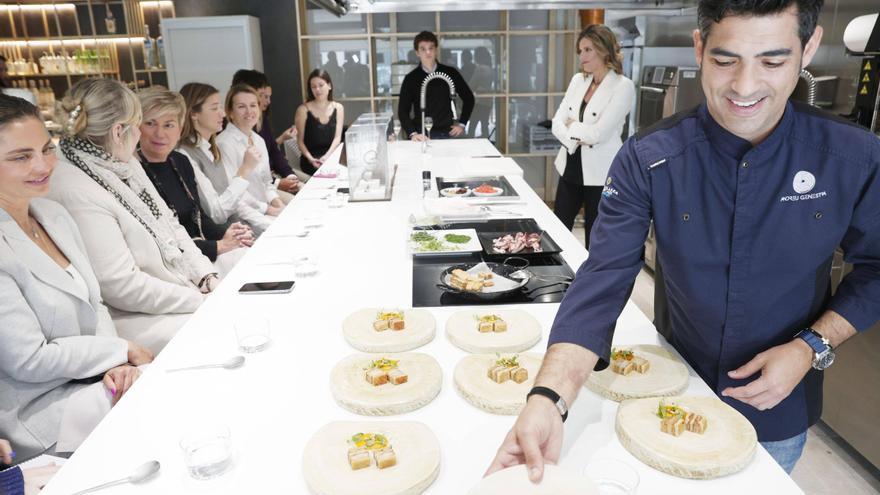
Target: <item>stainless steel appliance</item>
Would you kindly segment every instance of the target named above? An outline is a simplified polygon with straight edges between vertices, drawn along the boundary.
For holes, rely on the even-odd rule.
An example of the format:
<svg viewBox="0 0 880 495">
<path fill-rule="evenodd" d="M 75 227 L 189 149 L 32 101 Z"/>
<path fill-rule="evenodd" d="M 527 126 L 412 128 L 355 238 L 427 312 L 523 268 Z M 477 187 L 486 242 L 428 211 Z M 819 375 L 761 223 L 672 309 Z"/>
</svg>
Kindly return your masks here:
<svg viewBox="0 0 880 495">
<path fill-rule="evenodd" d="M 873 327 L 854 336 L 835 351 L 837 355 L 834 364 L 825 371 L 824 383 L 822 420 L 874 466 L 880 470 L 880 434 L 877 427 L 877 419 L 880 415 L 880 396 L 877 392 L 880 381 L 880 366 L 877 361 L 877 357 L 880 353 L 880 323 L 876 323 Z M 838 250 L 835 254 L 831 271 L 832 287 L 835 292 L 844 276 L 851 271 L 852 265 L 844 263 L 842 251 Z"/>
<path fill-rule="evenodd" d="M 703 94 L 699 78 L 699 69 L 695 67 L 653 66 L 646 66 L 643 71 L 639 92 L 638 113 L 638 130 L 643 129 L 666 117 L 695 106 L 703 101 Z"/>
<path fill-rule="evenodd" d="M 638 125 L 637 131 L 647 128 L 662 119 L 684 110 L 689 109 L 701 103 L 704 99 L 699 76 L 699 69 L 695 67 L 655 66 L 645 66 L 643 72 L 639 90 L 638 113 L 637 121 Z M 648 267 L 655 271 L 656 247 L 654 233 L 652 225 L 645 247 L 645 262 Z"/>
</svg>

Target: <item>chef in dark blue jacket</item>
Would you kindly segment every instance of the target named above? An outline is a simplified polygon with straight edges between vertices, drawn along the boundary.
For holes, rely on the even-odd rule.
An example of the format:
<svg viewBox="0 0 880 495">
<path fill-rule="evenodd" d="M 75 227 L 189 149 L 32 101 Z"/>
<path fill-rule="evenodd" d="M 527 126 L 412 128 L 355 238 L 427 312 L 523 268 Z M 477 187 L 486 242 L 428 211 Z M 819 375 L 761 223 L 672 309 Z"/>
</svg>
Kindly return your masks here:
<svg viewBox="0 0 880 495">
<path fill-rule="evenodd" d="M 789 473 L 802 453 L 808 427 L 820 419 L 822 370 L 831 364 L 834 348 L 880 319 L 880 140 L 863 129 L 806 106 L 789 102 L 800 72 L 816 53 L 823 31 L 816 24 L 823 0 L 701 0 L 698 8 L 699 28 L 693 35 L 707 104 L 663 121 L 627 141 L 611 165 L 592 238 L 590 256 L 579 271 L 556 316 L 544 362 L 526 406 L 500 448 L 488 472 L 525 462 L 534 481 L 542 478 L 544 462 L 557 462 L 562 444 L 563 419 L 590 371 L 607 367 L 614 328 L 643 263 L 643 245 L 652 219 L 656 228 L 658 257 L 662 264 L 672 330 L 671 343 L 725 402 L 749 418 L 767 450 Z M 831 298 L 829 288 L 832 254 L 839 245 L 854 268 Z"/>
</svg>

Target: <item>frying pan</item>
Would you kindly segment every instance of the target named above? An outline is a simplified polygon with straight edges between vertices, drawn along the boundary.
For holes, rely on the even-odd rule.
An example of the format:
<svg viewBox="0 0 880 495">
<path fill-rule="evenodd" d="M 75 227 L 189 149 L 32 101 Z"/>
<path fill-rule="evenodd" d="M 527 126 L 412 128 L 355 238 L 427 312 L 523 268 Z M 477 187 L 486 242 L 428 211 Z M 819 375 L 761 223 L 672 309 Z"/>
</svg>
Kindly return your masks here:
<svg viewBox="0 0 880 495">
<path fill-rule="evenodd" d="M 467 271 L 480 263 L 463 264 L 451 266 L 444 270 L 440 276 L 440 283 L 436 286 L 441 290 L 451 293 L 466 299 L 485 302 L 501 300 L 520 293 L 528 295 L 538 290 L 562 283 L 566 284 L 571 283 L 566 281 L 558 282 L 548 285 L 534 288 L 528 291 L 522 291 L 531 279 L 529 272 L 518 267 L 503 263 L 484 262 L 493 273 L 519 282 L 517 286 L 510 289 L 492 292 L 474 292 L 461 290 L 449 285 L 446 281 L 453 271 L 457 269 Z"/>
</svg>

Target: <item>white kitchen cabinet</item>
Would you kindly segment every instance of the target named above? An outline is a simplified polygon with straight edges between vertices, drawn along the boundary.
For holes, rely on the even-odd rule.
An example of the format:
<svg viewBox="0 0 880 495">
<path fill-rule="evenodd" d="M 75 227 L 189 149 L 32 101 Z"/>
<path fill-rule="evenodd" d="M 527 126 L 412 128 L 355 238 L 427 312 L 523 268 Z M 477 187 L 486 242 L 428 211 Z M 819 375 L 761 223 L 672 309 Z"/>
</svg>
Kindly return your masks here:
<svg viewBox="0 0 880 495">
<path fill-rule="evenodd" d="M 230 85 L 233 74 L 240 69 L 250 69 L 263 70 L 262 46 L 258 18 L 250 16 L 214 16 L 212 17 L 186 17 L 163 20 L 161 27 L 164 42 L 169 88 L 176 91 L 189 82 L 207 83 L 219 89 L 223 98 Z"/>
</svg>

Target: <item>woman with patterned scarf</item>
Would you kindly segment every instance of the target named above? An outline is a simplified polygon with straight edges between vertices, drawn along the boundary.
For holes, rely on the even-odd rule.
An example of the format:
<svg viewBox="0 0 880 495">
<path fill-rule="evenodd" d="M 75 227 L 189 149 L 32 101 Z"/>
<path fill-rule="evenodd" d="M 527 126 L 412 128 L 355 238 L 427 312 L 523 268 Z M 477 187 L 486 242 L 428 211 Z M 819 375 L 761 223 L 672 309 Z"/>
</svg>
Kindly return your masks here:
<svg viewBox="0 0 880 495">
<path fill-rule="evenodd" d="M 61 106 L 69 113 L 66 136 L 60 141 L 58 166 L 51 180 L 50 197 L 63 204 L 73 217 L 83 236 L 87 252 L 95 270 L 102 294 L 121 337 L 138 342 L 158 353 L 219 282 L 213 265 L 200 251 L 151 183 L 134 154 L 140 135 L 141 108 L 138 98 L 119 81 L 108 79 L 85 79 L 71 87 Z"/>
</svg>

